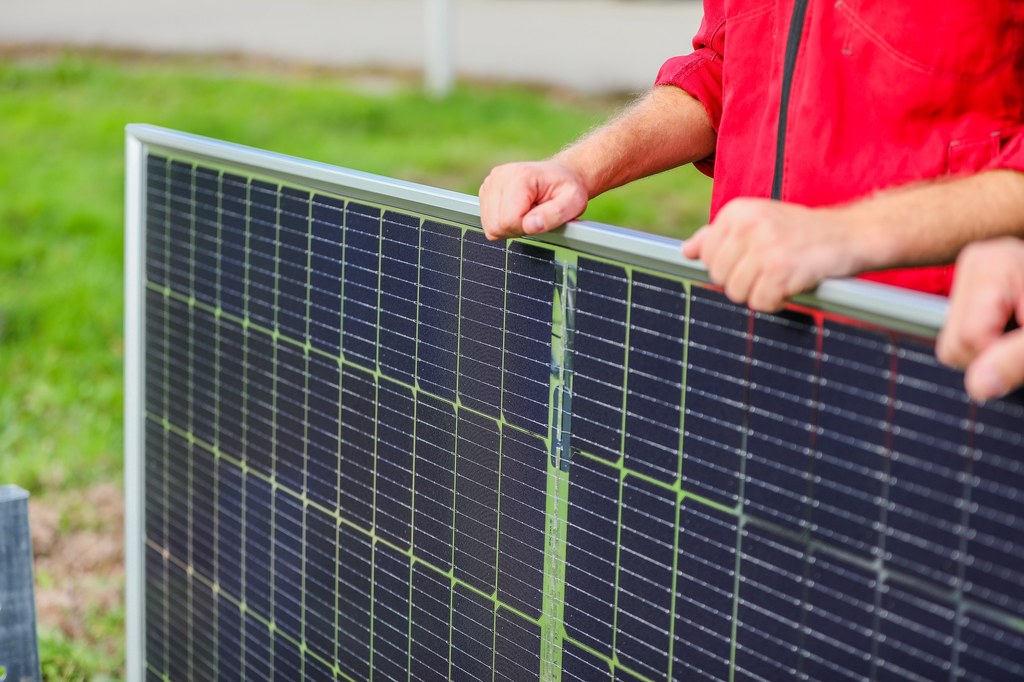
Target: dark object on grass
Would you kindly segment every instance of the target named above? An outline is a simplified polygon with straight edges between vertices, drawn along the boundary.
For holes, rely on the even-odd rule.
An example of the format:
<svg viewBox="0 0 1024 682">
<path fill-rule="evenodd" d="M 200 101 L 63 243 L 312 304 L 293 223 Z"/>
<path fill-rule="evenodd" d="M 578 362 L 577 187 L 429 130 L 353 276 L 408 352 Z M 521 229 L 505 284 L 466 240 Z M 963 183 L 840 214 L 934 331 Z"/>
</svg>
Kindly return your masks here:
<svg viewBox="0 0 1024 682">
<path fill-rule="evenodd" d="M 0 682 L 37 682 L 40 678 L 36 626 L 32 563 L 33 559 L 28 518 L 28 492 L 12 485 L 0 486 Z"/>
</svg>

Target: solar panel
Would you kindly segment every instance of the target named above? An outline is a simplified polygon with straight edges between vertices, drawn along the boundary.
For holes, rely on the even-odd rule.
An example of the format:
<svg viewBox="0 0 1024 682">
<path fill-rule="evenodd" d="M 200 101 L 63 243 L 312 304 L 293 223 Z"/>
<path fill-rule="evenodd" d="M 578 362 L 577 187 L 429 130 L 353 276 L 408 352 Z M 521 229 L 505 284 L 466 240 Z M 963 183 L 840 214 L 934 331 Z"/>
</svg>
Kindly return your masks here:
<svg viewBox="0 0 1024 682">
<path fill-rule="evenodd" d="M 542 241 L 487 242 L 481 235 L 473 199 L 154 128 L 129 129 L 128 331 L 129 673 L 134 680 L 531 680 L 1017 679 L 1024 675 L 1024 557 L 1020 504 L 1024 496 L 1024 399 L 1019 395 L 979 406 L 966 399 L 959 374 L 938 366 L 929 337 L 942 306 L 928 298 L 863 284 L 833 283 L 779 315 L 752 314 L 701 282 L 701 272 L 676 261 L 675 243 L 581 223 Z"/>
</svg>

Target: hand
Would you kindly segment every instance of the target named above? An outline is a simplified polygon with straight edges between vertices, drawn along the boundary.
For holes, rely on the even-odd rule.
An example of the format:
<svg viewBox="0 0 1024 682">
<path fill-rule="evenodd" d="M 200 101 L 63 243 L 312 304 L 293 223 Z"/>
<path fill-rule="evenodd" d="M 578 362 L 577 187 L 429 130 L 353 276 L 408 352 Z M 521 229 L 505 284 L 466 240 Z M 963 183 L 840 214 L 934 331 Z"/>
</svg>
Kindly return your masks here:
<svg viewBox="0 0 1024 682">
<path fill-rule="evenodd" d="M 487 238 L 492 240 L 546 232 L 578 217 L 585 209 L 589 198 L 582 179 L 566 165 L 556 161 L 505 164 L 494 168 L 484 181 L 479 191 L 481 220 Z"/>
<path fill-rule="evenodd" d="M 1002 238 L 973 244 L 965 248 L 958 259 L 947 321 L 937 341 L 936 352 L 942 362 L 960 368 L 966 367 L 965 385 L 972 398 L 981 401 L 1003 396 L 1024 381 L 1024 328 L 1005 333 L 1007 323 L 1015 318 L 1017 322 L 1024 323 L 1024 241 L 1012 238 Z"/>
<path fill-rule="evenodd" d="M 712 223 L 702 228 L 683 245 L 683 256 L 693 259 L 701 258 L 706 265 L 712 282 L 723 287 L 728 298 L 736 303 L 747 303 L 753 310 L 773 312 L 783 308 L 785 299 L 816 286 L 825 278 L 851 275 L 858 267 L 854 225 L 843 215 L 843 209 L 812 208 L 764 199 L 735 199 L 722 208 Z"/>
</svg>

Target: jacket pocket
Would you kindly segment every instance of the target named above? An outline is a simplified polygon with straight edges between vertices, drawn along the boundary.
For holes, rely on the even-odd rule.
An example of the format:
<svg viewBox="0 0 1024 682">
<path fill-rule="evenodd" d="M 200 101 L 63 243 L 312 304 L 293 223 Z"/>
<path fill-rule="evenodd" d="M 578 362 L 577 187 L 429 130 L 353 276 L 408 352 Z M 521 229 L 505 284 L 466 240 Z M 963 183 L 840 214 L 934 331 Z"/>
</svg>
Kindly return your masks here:
<svg viewBox="0 0 1024 682">
<path fill-rule="evenodd" d="M 874 0 L 838 0 L 834 7 L 850 24 L 851 31 L 859 34 L 884 53 L 907 68 L 933 76 L 969 81 L 982 80 L 1014 60 L 1020 52 L 1022 43 L 1024 0 L 904 0 L 887 2 Z M 854 49 L 849 38 L 844 49 Z"/>
</svg>

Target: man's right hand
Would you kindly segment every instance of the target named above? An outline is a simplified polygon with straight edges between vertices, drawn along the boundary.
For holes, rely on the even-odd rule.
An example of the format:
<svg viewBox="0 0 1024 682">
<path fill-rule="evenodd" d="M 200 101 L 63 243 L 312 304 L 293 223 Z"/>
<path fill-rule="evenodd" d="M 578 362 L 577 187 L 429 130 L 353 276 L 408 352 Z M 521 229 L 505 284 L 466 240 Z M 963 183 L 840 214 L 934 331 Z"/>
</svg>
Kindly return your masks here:
<svg viewBox="0 0 1024 682">
<path fill-rule="evenodd" d="M 547 232 L 581 215 L 585 209 L 589 198 L 583 181 L 572 169 L 558 161 L 550 160 L 541 162 L 510 163 L 494 168 L 480 187 L 479 195 L 482 226 L 488 239 L 495 240 Z"/>
</svg>

